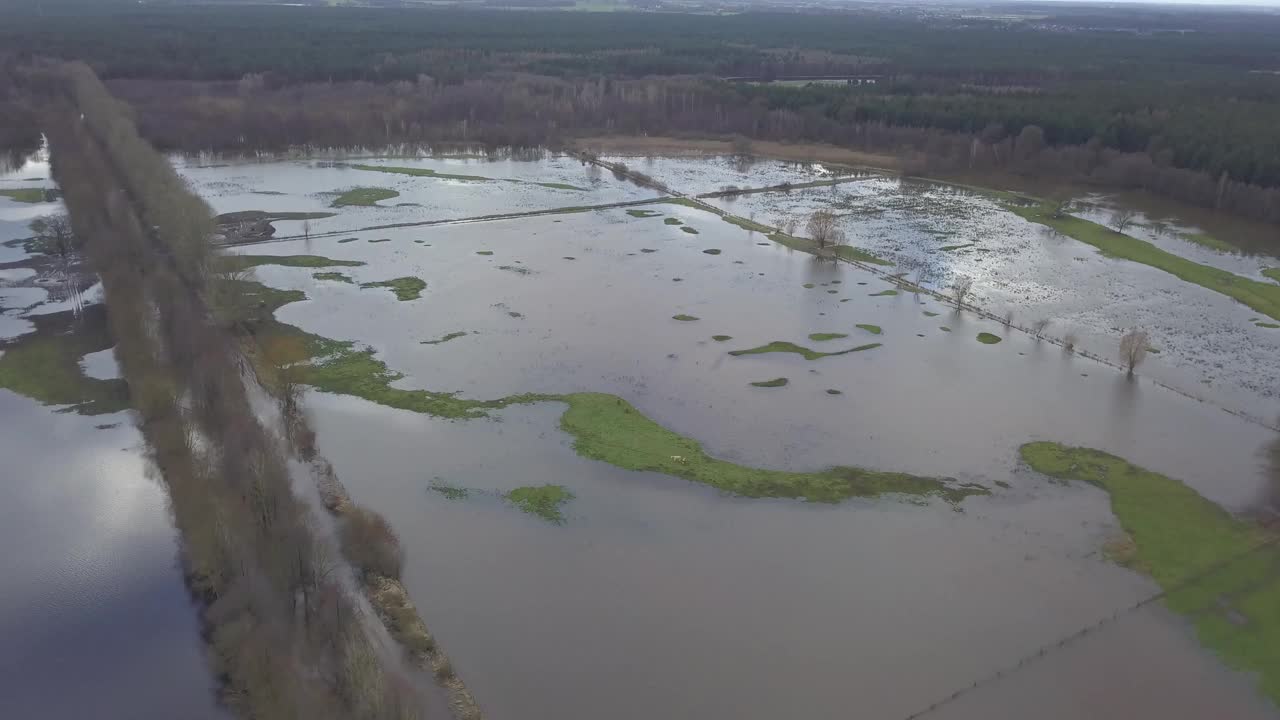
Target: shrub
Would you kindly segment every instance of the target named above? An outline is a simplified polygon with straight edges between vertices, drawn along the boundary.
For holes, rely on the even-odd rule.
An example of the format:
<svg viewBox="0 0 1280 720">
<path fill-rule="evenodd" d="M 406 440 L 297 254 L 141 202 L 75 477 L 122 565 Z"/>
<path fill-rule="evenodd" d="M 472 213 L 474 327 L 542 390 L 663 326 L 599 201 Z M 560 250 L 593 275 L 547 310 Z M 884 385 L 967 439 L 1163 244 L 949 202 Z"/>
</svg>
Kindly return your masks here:
<svg viewBox="0 0 1280 720">
<path fill-rule="evenodd" d="M 346 517 L 341 530 L 342 550 L 348 561 L 365 575 L 380 575 L 396 579 L 400 577 L 404 560 L 403 552 L 398 538 L 386 520 L 380 515 L 365 508 L 355 507 Z"/>
</svg>

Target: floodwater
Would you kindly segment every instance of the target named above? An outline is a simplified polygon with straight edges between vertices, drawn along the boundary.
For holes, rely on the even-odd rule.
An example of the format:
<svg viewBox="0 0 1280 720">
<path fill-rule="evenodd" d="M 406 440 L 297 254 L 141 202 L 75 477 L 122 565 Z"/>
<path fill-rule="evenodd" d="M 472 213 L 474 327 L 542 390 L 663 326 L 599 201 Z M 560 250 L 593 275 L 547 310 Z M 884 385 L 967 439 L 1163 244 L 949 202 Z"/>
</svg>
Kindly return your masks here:
<svg viewBox="0 0 1280 720">
<path fill-rule="evenodd" d="M 621 395 L 664 426 L 697 439 L 714 455 L 747 464 L 798 470 L 848 464 L 954 477 L 985 484 L 993 496 L 967 499 L 958 510 L 938 501 L 921 506 L 890 498 L 833 505 L 736 498 L 666 475 L 628 472 L 575 455 L 554 403 L 506 409 L 488 420 L 445 421 L 352 398 L 312 393 L 307 401 L 322 447 L 356 500 L 387 516 L 408 551 L 405 584 L 490 718 L 905 717 L 976 683 L 978 689 L 941 708 L 953 718 L 1003 716 L 1036 698 L 1072 696 L 1044 716 L 1067 718 L 1118 717 L 1203 718 L 1206 706 L 1234 719 L 1274 717 L 1246 677 L 1224 669 L 1182 620 L 1153 605 L 1126 610 L 1158 590 L 1148 579 L 1103 560 L 1098 548 L 1120 532 L 1102 491 L 1051 482 L 1019 466 L 1016 447 L 1036 438 L 1097 447 L 1178 478 L 1233 511 L 1254 510 L 1269 497 L 1261 453 L 1276 433 L 1217 407 L 1080 357 L 925 297 L 874 295 L 892 286 L 875 274 L 784 249 L 697 209 L 653 204 L 660 217 L 632 218 L 624 209 L 356 233 L 356 243 L 336 237 L 259 244 L 236 250 L 256 254 L 314 254 L 369 263 L 341 270 L 360 283 L 413 275 L 428 283 L 421 299 L 402 303 L 386 290 L 312 279 L 310 269 L 260 266 L 256 277 L 272 287 L 304 289 L 310 299 L 284 307 L 278 317 L 317 334 L 367 344 L 402 378 L 396 387 L 454 391 L 479 399 L 523 392 L 601 391 Z M 518 512 L 499 497 L 516 486 L 561 483 L 574 493 L 561 527 Z M 880 341 L 879 348 L 811 362 L 793 355 L 728 356 L 777 339 L 829 351 Z M 1062 638 L 1119 614 L 1083 639 L 1056 649 Z M 457 501 L 429 489 L 434 482 L 470 489 Z M 1023 221 L 999 213 L 991 222 L 1012 232 Z M 753 388 L 749 382 L 788 377 L 786 388 Z M 815 332 L 847 332 L 846 340 L 810 341 Z M 979 331 L 1006 337 L 996 346 L 976 342 Z M 1143 692 L 1156 682 L 1175 691 Z M 879 325 L 878 336 L 855 325 Z"/>
<path fill-rule="evenodd" d="M 0 630 L 0 717 L 66 719 L 227 718 L 215 701 L 215 682 L 206 664 L 196 608 L 190 603 L 177 562 L 178 539 L 170 521 L 164 489 L 149 474 L 141 439 L 126 412 L 88 417 L 60 411 L 0 388 L 0 456 L 3 460 L 4 501 L 0 506 Z M 31 315 L 66 311 L 41 287 L 11 287 L 30 280 L 32 272 L 19 269 L 0 273 L 0 341 L 32 332 Z M 58 203 L 19 204 L 0 196 L 0 242 L 28 236 L 29 219 L 61 210 Z M 30 163 L 12 175 L 0 176 L 0 187 L 49 186 L 46 163 Z M 109 350 L 84 356 L 84 370 L 89 377 L 116 378 L 115 361 Z M 0 262 L 21 262 L 26 256 L 20 245 L 1 246 Z M 103 321 L 100 312 L 75 322 Z"/>
<path fill-rule="evenodd" d="M 1117 358 L 1119 337 L 1133 326 L 1146 330 L 1157 353 L 1148 356 L 1142 372 L 1186 393 L 1273 423 L 1280 414 L 1280 373 L 1275 372 L 1276 357 L 1280 357 L 1280 330 L 1261 327 L 1256 322 L 1272 320 L 1231 298 L 1146 265 L 1106 257 L 1095 248 L 1069 238 L 1047 234 L 1046 229 L 1001 209 L 991 197 L 954 187 L 883 177 L 873 177 L 833 186 L 710 200 L 715 204 L 743 217 L 754 216 L 764 223 L 776 223 L 783 218 L 804 218 L 819 208 L 834 208 L 850 243 L 893 261 L 909 279 L 921 278 L 925 286 L 947 292 L 955 275 L 973 277 L 973 303 L 999 316 L 1012 311 L 1015 324 L 1027 327 L 1042 319 L 1051 320 L 1046 334 L 1058 339 L 1074 334 L 1079 348 L 1106 358 Z M 1176 233 L 1195 229 L 1175 226 L 1159 236 L 1147 227 L 1133 227 L 1130 233 L 1190 259 L 1264 281 L 1258 270 L 1268 264 L 1264 259 L 1218 254 L 1178 238 Z M 1084 216 L 1105 223 L 1110 212 L 1096 208 Z"/>
<path fill-rule="evenodd" d="M 905 718 L 974 685 L 930 718 L 1273 718 L 1248 677 L 1224 668 L 1182 619 L 1153 604 L 1130 610 L 1159 590 L 1149 579 L 1104 560 L 1099 547 L 1120 532 L 1104 493 L 1087 485 L 1054 483 L 1019 465 L 1017 446 L 1040 439 L 1101 448 L 1180 479 L 1232 511 L 1250 511 L 1269 501 L 1263 454 L 1276 433 L 1219 407 L 1280 413 L 1276 396 L 1240 401 L 1251 378 L 1269 387 L 1250 351 L 1223 347 L 1222 380 L 1203 387 L 1204 403 L 1151 381 L 1187 384 L 1211 345 L 1196 345 L 1187 317 L 1236 322 L 1232 302 L 1139 265 L 1102 259 L 1088 245 L 1039 237 L 1036 228 L 974 196 L 932 186 L 917 190 L 874 176 L 828 188 L 746 196 L 722 207 L 765 222 L 824 203 L 866 209 L 846 226 L 853 240 L 913 271 L 916 258 L 940 287 L 949 272 L 974 274 L 979 304 L 1033 316 L 1049 311 L 1088 348 L 1134 312 L 1170 327 L 1137 378 L 923 296 L 878 294 L 893 287 L 877 274 L 788 250 L 700 210 L 665 204 L 646 206 L 662 216 L 635 218 L 621 208 L 480 222 L 363 231 L 359 228 L 646 199 L 654 194 L 554 154 L 541 160 L 393 159 L 384 163 L 498 178 L 482 182 L 375 173 L 315 160 L 232 164 L 178 160 L 179 170 L 219 210 L 325 211 L 335 189 L 393 186 L 402 197 L 311 222 L 313 237 L 234 248 L 252 254 L 313 254 L 368 263 L 339 269 L 357 284 L 315 280 L 312 269 L 260 266 L 256 278 L 272 287 L 304 289 L 309 299 L 283 307 L 278 317 L 317 334 L 366 344 L 403 379 L 395 384 L 494 399 L 511 393 L 597 391 L 623 396 L 655 421 L 701 442 L 710 454 L 745 464 L 800 470 L 844 463 L 983 483 L 994 494 L 951 505 L 889 497 L 830 505 L 733 497 L 666 475 L 626 471 L 578 456 L 559 426 L 559 403 L 511 407 L 483 420 L 449 421 L 314 391 L 306 399 L 320 446 L 356 500 L 388 517 L 407 549 L 406 584 L 427 623 L 491 720 L 702 718 Z M 157 543 L 130 555 L 176 594 L 156 622 L 188 625 L 163 632 L 165 669 L 182 677 L 150 690 L 149 700 L 210 697 L 193 612 L 184 602 L 160 489 L 144 480 L 132 429 L 90 429 L 112 421 L 53 412 L 0 391 L 0 416 L 33 434 L 5 437 L 10 455 L 60 442 L 48 425 L 89 428 L 67 453 L 50 448 L 28 459 L 31 497 L 85 476 L 66 466 L 91 448 L 110 448 L 156 498 L 125 526 Z M 744 173 L 732 159 L 626 161 L 685 193 L 831 178 L 823 166 L 765 162 Z M 561 484 L 574 493 L 561 526 L 521 513 L 499 497 L 511 488 Z M 728 356 L 777 339 L 831 352 L 879 341 L 881 347 L 811 362 L 794 355 Z M 109 502 L 85 498 L 86 519 L 73 526 L 99 549 Z M 413 275 L 428 283 L 420 299 L 401 303 L 391 291 L 357 285 Z M 0 623 L 49 611 L 38 601 L 22 597 L 0 607 Z M 95 351 L 80 361 L 91 378 L 116 373 L 108 354 Z M 11 570 L 38 594 L 58 587 L 55 577 Z M 66 517 L 20 495 L 23 518 Z M 433 482 L 468 488 L 469 497 L 454 500 L 430 489 Z M 126 706 L 125 716 L 201 716 L 199 709 L 153 713 Z M 48 533 L 47 525 L 6 523 L 2 533 Z M 102 679 L 115 667 L 92 651 L 83 649 Z M 784 388 L 755 388 L 750 382 L 789 377 Z M 90 608 L 75 617 L 91 627 L 102 618 Z M 820 331 L 849 334 L 826 342 L 807 339 Z M 1001 335 L 999 345 L 978 343 L 979 331 Z M 1098 629 L 1059 648 L 1061 640 L 1094 625 Z M 301 224 L 284 221 L 279 235 L 296 235 Z M 939 249 L 969 242 L 990 251 Z"/>
</svg>

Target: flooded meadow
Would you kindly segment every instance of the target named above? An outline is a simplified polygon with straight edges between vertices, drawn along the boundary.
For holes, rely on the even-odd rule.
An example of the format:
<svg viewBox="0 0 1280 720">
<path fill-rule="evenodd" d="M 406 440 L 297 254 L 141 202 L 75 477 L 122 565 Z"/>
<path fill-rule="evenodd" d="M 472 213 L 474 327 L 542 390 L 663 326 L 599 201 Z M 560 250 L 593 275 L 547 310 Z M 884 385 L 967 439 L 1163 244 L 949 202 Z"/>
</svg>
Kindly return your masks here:
<svg viewBox="0 0 1280 720">
<path fill-rule="evenodd" d="M 531 157 L 351 157 L 291 160 L 174 159 L 178 170 L 218 214 L 253 213 L 275 230 L 266 241 L 230 244 L 250 280 L 283 294 L 274 318 L 333 351 L 303 403 L 322 447 L 355 500 L 388 518 L 406 550 L 405 587 L 487 716 L 496 720 L 835 717 L 1272 718 L 1277 711 L 1251 678 L 1202 647 L 1188 618 L 1164 608 L 1156 581 L 1117 562 L 1110 549 L 1125 536 L 1103 489 L 1037 474 L 1019 458 L 1020 445 L 1039 440 L 1096 448 L 1181 481 L 1232 514 L 1256 515 L 1276 499 L 1268 453 L 1280 414 L 1280 330 L 1234 299 L 1143 264 L 1118 259 L 1017 216 L 992 194 L 845 168 L 721 157 L 611 158 L 664 184 L 671 194 L 566 154 Z M 41 593 L 0 598 L 0 630 L 14 638 L 5 688 L 37 673 L 80 672 L 117 694 L 137 687 L 116 674 L 150 678 L 132 699 L 186 717 L 219 716 L 163 501 L 128 415 L 92 282 L 58 282 L 27 242 L 30 222 L 59 208 L 0 197 L 0 404 L 12 494 L 3 531 L 10 547 L 36 543 L 49 557 L 10 556 L 6 575 Z M 805 502 L 805 493 L 730 492 L 701 474 L 704 451 L 719 473 L 814 473 L 837 466 L 883 471 L 889 488 L 836 502 Z M 659 473 L 626 435 L 593 434 L 571 417 L 585 392 L 591 401 L 637 413 L 684 440 Z M 773 230 L 822 208 L 834 210 L 850 243 L 893 265 L 836 262 L 781 243 Z M 1178 238 L 1198 230 L 1141 219 L 1132 233 L 1171 253 L 1263 282 L 1278 259 L 1220 252 Z M 122 614 L 147 613 L 155 644 L 136 649 L 136 663 L 92 662 Z M 1119 335 L 1134 325 L 1148 330 L 1153 351 L 1133 378 L 1114 366 Z M 46 166 L 37 163 L 0 178 L 0 190 L 50 186 Z M 971 312 L 942 297 L 958 274 L 974 278 Z M 75 658 L 44 657 L 35 648 L 59 632 Z M 1103 222 L 1109 200 L 1092 197 L 1081 215 Z M 789 188 L 692 200 L 695 195 L 785 185 Z M 109 575 L 113 582 L 84 594 L 77 585 Z M 928 492 L 909 491 L 905 479 L 929 478 Z M 1048 318 L 1042 337 L 1019 329 Z"/>
</svg>

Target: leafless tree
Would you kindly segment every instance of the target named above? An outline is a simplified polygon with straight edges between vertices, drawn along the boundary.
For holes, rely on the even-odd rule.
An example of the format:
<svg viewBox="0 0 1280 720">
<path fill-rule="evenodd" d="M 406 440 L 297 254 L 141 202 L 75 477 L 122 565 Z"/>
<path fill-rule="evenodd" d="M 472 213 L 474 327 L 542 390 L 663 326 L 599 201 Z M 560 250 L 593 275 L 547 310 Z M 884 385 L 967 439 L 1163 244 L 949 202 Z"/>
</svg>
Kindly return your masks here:
<svg viewBox="0 0 1280 720">
<path fill-rule="evenodd" d="M 837 216 L 829 210 L 817 210 L 810 217 L 805 228 L 811 239 L 815 241 L 821 249 L 829 245 L 836 245 L 843 244 L 843 233 L 838 226 Z"/>
<path fill-rule="evenodd" d="M 311 224 L 309 220 L 304 220 L 302 225 L 302 229 L 305 239 L 310 240 Z"/>
<path fill-rule="evenodd" d="M 1036 321 L 1032 326 L 1034 335 L 1038 339 L 1042 338 L 1047 327 L 1051 324 L 1052 320 L 1049 318 L 1043 318 Z"/>
<path fill-rule="evenodd" d="M 953 280 L 951 286 L 956 307 L 959 308 L 965 303 L 965 300 L 971 292 L 973 284 L 973 278 L 966 275 L 957 275 Z"/>
<path fill-rule="evenodd" d="M 1064 348 L 1069 352 L 1073 352 L 1078 341 L 1077 336 L 1073 333 L 1067 333 L 1063 338 Z"/>
<path fill-rule="evenodd" d="M 1064 198 L 1056 198 L 1051 201 L 1051 208 L 1050 216 L 1055 219 L 1065 218 L 1072 208 L 1073 200 L 1069 197 Z"/>
<path fill-rule="evenodd" d="M 1109 221 L 1113 230 L 1118 233 L 1122 233 L 1135 222 L 1137 213 L 1134 209 L 1122 208 L 1113 212 Z"/>
<path fill-rule="evenodd" d="M 1125 365 L 1129 374 L 1132 375 L 1136 367 L 1141 364 L 1147 354 L 1149 347 L 1149 341 L 1148 334 L 1143 330 L 1135 328 L 1130 330 L 1120 339 L 1120 358 Z"/>
<path fill-rule="evenodd" d="M 1011 326 L 1013 321 L 1014 316 L 1014 312 L 1012 310 L 1008 310 L 1002 318 L 1002 322 L 1005 326 L 1007 328 Z"/>
<path fill-rule="evenodd" d="M 64 259 L 79 251 L 82 244 L 76 237 L 66 214 L 59 214 L 38 218 L 30 223 L 31 230 L 36 233 L 35 237 L 37 249 L 46 254 Z"/>
</svg>

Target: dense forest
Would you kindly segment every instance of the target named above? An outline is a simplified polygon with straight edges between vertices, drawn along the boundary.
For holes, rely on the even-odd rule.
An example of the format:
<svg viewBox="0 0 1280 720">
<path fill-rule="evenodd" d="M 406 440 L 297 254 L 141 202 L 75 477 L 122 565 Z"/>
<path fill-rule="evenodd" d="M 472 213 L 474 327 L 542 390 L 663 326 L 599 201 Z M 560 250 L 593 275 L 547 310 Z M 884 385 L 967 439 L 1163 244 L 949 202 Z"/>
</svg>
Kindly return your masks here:
<svg viewBox="0 0 1280 720">
<path fill-rule="evenodd" d="M 1198 204 L 1280 221 L 1280 207 L 1270 189 L 1280 183 L 1280 16 L 1233 10 L 1031 8 L 1023 21 L 963 14 L 906 14 L 868 9 L 845 12 L 747 12 L 735 15 L 323 7 L 70 5 L 54 4 L 41 15 L 0 9 L 0 46 L 17 58 L 46 55 L 85 60 L 137 110 L 146 137 L 169 149 L 277 149 L 292 145 L 451 140 L 543 143 L 592 132 L 740 134 L 761 139 L 830 142 L 904 155 L 912 166 L 942 171 L 992 166 L 1144 188 Z M 877 76 L 873 85 L 808 85 L 726 82 L 723 78 L 845 74 Z M 0 142 L 12 145 L 32 137 L 16 113 L 0 111 Z"/>
</svg>

